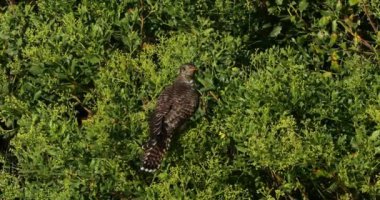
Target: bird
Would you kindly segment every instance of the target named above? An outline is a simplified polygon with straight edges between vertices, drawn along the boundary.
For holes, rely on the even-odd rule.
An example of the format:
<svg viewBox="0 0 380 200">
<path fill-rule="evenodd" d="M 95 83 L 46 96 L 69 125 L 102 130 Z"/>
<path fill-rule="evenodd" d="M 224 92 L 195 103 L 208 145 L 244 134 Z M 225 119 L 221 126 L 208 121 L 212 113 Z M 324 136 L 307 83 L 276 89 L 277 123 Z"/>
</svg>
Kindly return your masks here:
<svg viewBox="0 0 380 200">
<path fill-rule="evenodd" d="M 142 158 L 142 163 L 140 170 L 147 172 L 154 172 L 158 169 L 170 146 L 172 136 L 178 132 L 194 114 L 198 107 L 200 95 L 196 89 L 194 81 L 195 75 L 197 68 L 194 64 L 187 63 L 180 66 L 179 70 L 179 74 L 172 84 L 164 88 L 157 100 L 156 106 L 149 119 L 149 139 L 142 147 L 144 152 Z"/>
</svg>

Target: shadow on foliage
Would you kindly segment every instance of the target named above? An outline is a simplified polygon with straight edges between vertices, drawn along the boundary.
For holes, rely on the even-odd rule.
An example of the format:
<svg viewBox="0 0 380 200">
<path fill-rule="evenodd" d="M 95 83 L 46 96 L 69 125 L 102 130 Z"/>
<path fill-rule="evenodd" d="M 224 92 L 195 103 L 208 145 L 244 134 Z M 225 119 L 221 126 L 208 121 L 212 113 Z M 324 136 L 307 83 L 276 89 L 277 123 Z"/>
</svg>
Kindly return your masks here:
<svg viewBox="0 0 380 200">
<path fill-rule="evenodd" d="M 79 103 L 74 106 L 75 114 L 76 119 L 79 127 L 83 126 L 82 125 L 82 122 L 92 116 L 92 112 L 91 110 L 87 108 L 83 105 Z"/>
<path fill-rule="evenodd" d="M 10 134 L 0 136 L 0 152 L 4 157 L 5 161 L 4 163 L 0 163 L 0 170 L 3 170 L 8 172 L 12 174 L 16 174 L 18 173 L 17 166 L 18 161 L 16 156 L 10 151 L 11 146 L 10 145 L 10 141 L 16 136 L 17 132 L 18 125 L 16 119 L 11 126 L 7 126 L 6 123 L 1 120 L 0 121 L 0 129 L 1 129 L 10 133 Z"/>
</svg>

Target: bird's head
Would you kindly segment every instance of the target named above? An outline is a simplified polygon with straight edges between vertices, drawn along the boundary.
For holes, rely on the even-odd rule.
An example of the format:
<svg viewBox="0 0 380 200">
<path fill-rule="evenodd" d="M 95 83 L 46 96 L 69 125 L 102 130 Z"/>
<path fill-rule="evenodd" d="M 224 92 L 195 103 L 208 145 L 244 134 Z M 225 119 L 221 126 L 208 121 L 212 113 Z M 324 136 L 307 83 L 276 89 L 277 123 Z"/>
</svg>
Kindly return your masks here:
<svg viewBox="0 0 380 200">
<path fill-rule="evenodd" d="M 185 64 L 180 67 L 180 76 L 184 78 L 187 81 L 192 82 L 195 72 L 196 74 L 197 68 L 196 69 L 195 65 L 188 63 L 189 64 Z"/>
</svg>

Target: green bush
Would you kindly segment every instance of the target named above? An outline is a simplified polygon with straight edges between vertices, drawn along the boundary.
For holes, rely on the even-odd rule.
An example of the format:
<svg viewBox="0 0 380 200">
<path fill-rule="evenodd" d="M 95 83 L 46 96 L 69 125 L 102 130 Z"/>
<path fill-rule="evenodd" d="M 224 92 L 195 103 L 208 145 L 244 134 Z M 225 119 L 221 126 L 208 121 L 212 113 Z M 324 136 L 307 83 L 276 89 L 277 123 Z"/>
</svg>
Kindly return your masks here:
<svg viewBox="0 0 380 200">
<path fill-rule="evenodd" d="M 43 0 L 23 2 L 9 1 L 0 5 L 0 199 L 253 199 L 375 199 L 380 197 L 380 83 L 379 54 L 380 34 L 376 27 L 380 24 L 380 5 L 379 1 L 355 0 L 291 1 L 286 0 L 234 1 L 130 1 L 122 0 L 100 1 L 66 1 Z M 201 69 L 196 79 L 201 95 L 200 107 L 188 125 L 187 131 L 176 138 L 160 170 L 152 175 L 139 171 L 141 146 L 148 137 L 148 118 L 162 89 L 174 79 L 181 63 L 193 62 Z"/>
</svg>

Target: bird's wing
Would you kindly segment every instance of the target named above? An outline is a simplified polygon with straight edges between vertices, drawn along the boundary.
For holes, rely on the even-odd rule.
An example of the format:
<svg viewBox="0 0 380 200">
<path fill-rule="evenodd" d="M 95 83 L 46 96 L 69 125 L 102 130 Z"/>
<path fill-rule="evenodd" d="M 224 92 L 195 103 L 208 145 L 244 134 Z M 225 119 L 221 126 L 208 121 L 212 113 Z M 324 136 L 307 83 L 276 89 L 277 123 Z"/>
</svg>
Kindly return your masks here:
<svg viewBox="0 0 380 200">
<path fill-rule="evenodd" d="M 184 122 L 192 116 L 196 109 L 198 105 L 198 93 L 189 87 L 186 88 L 182 89 L 181 88 L 182 94 L 175 97 L 172 101 L 171 108 L 164 118 L 164 127 L 166 131 L 170 134 L 176 129 L 180 127 Z"/>
<path fill-rule="evenodd" d="M 142 165 L 141 170 L 149 172 L 155 171 L 159 166 L 166 152 L 170 142 L 170 137 L 169 139 L 164 124 L 164 120 L 165 116 L 169 113 L 172 106 L 173 86 L 170 86 L 163 90 L 163 91 L 160 95 L 157 100 L 156 107 L 150 118 L 149 122 L 150 136 L 149 140 L 143 145 L 144 153 L 142 160 Z"/>
<path fill-rule="evenodd" d="M 163 124 L 163 120 L 164 118 L 169 112 L 172 106 L 172 98 L 173 88 L 174 87 L 170 86 L 163 90 L 163 91 L 160 95 L 157 100 L 156 107 L 151 116 L 150 117 L 149 123 L 150 133 L 151 136 L 157 136 L 163 134 L 164 134 Z"/>
</svg>

